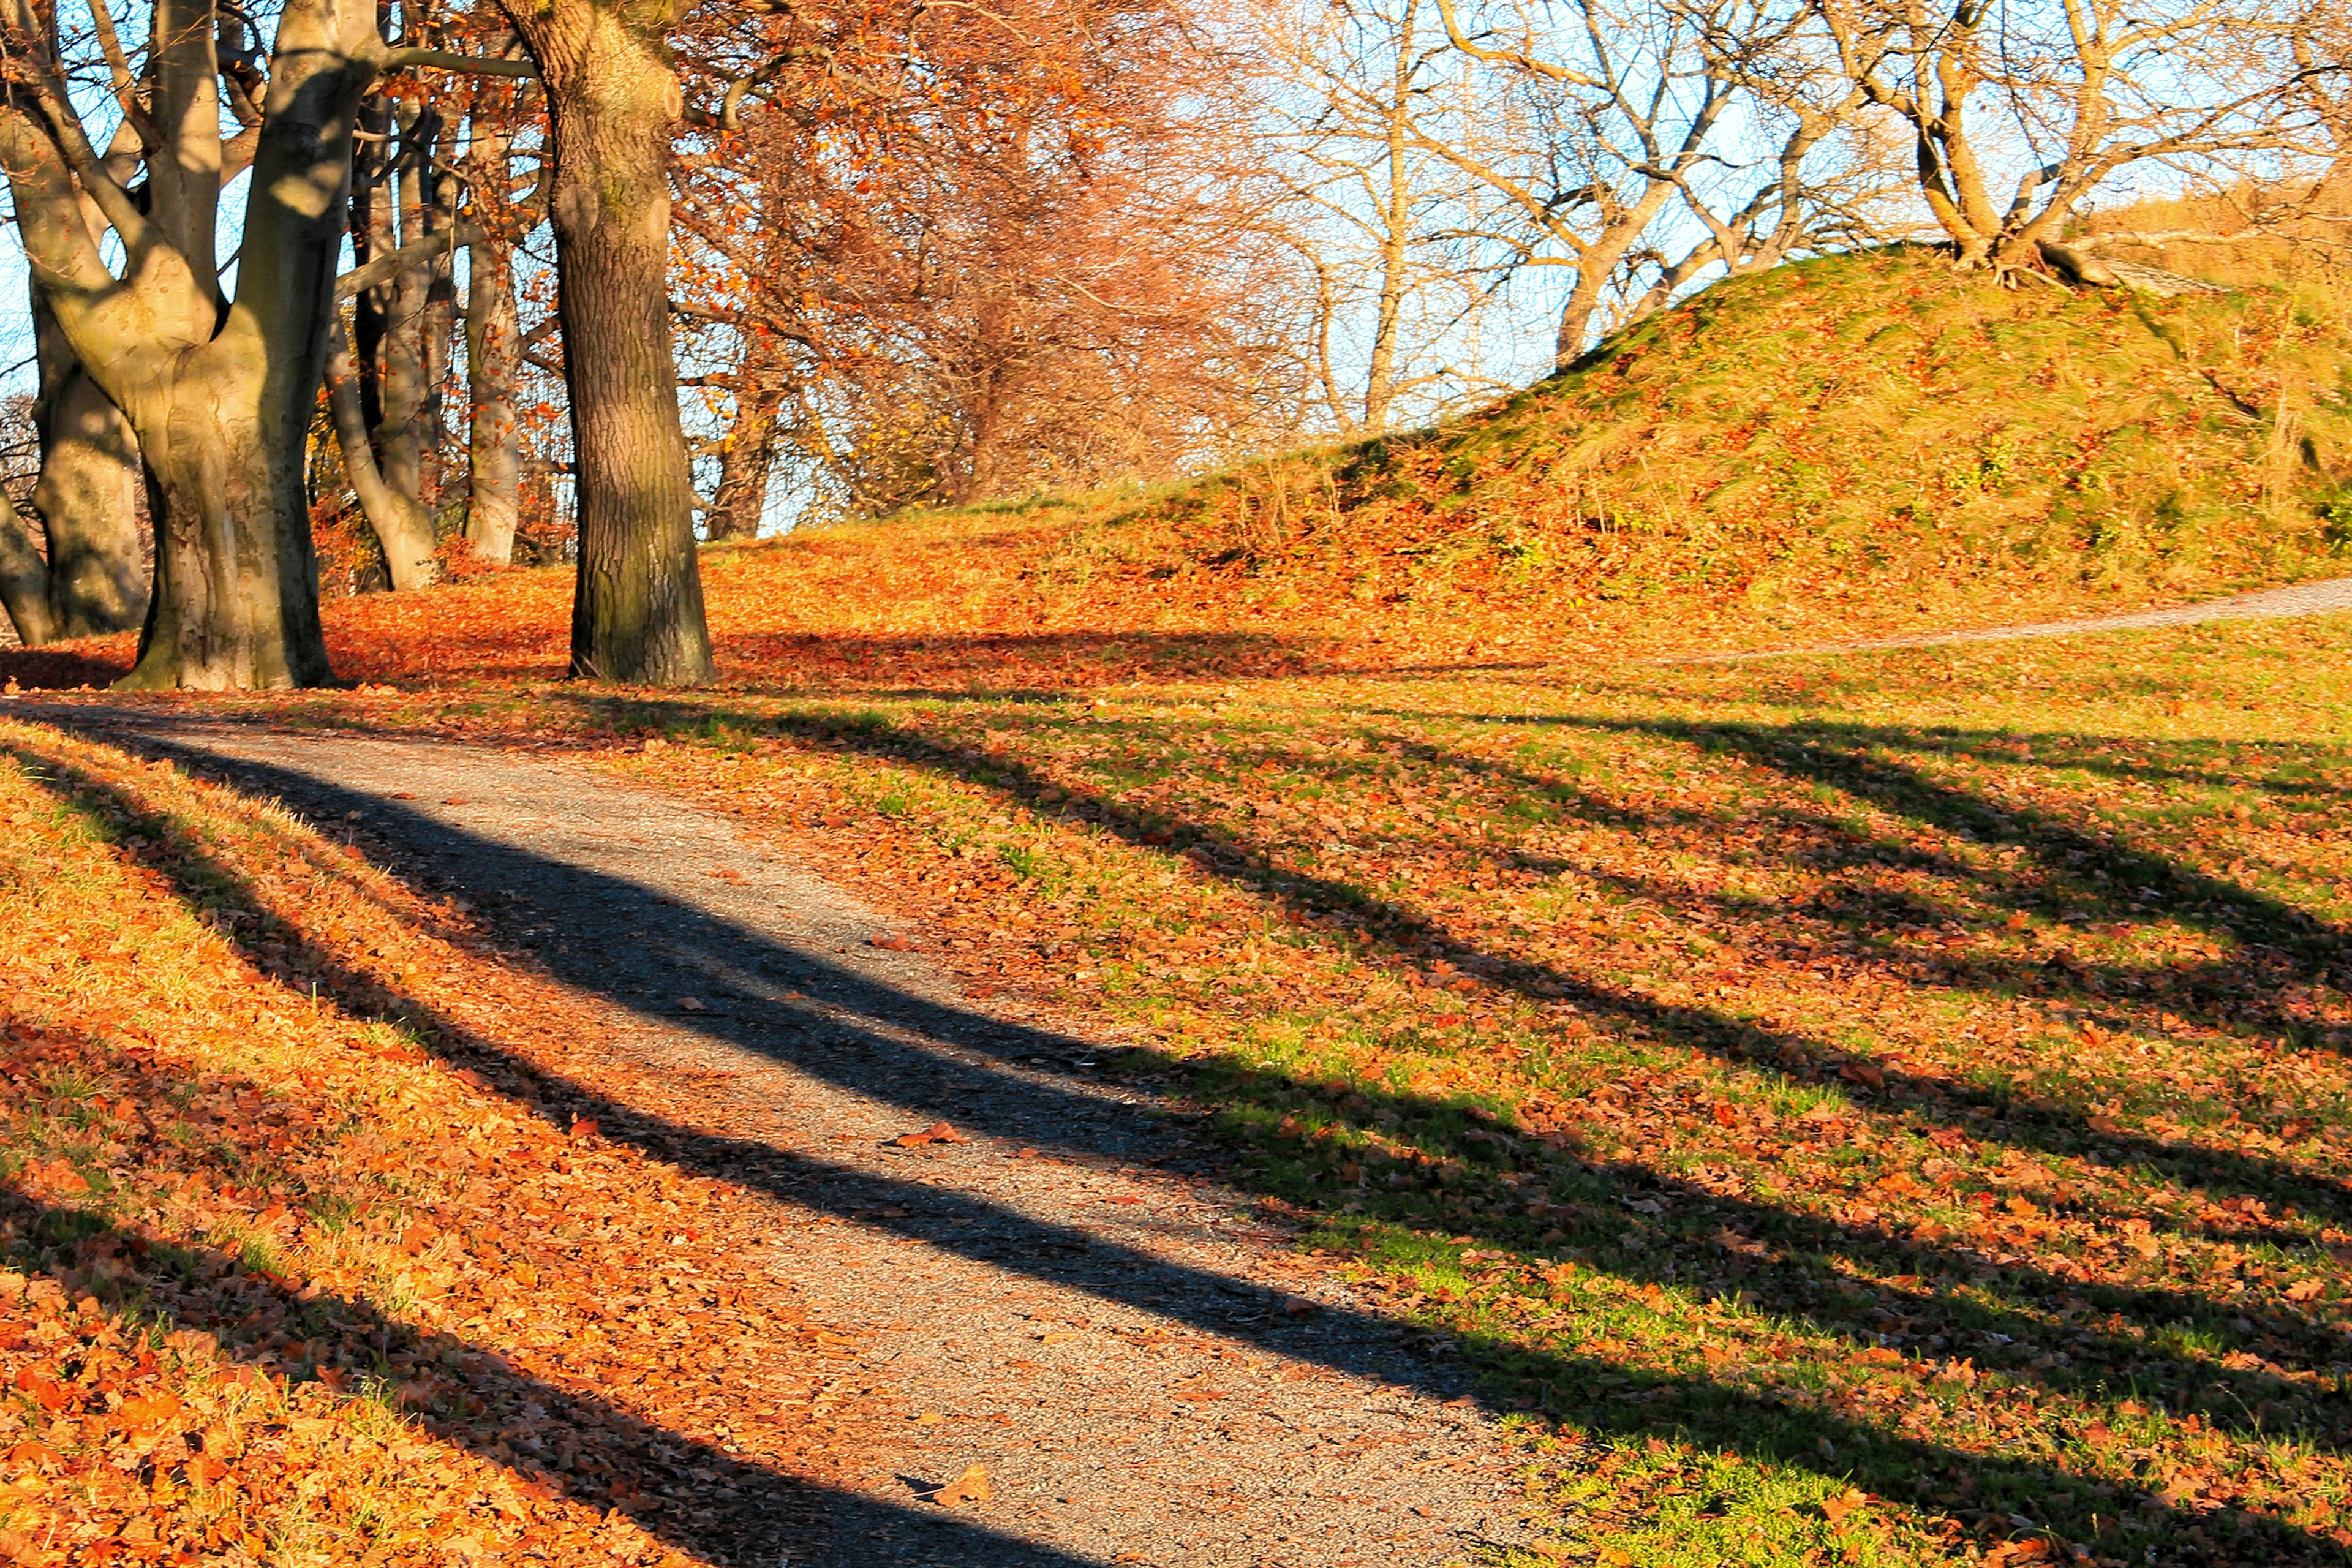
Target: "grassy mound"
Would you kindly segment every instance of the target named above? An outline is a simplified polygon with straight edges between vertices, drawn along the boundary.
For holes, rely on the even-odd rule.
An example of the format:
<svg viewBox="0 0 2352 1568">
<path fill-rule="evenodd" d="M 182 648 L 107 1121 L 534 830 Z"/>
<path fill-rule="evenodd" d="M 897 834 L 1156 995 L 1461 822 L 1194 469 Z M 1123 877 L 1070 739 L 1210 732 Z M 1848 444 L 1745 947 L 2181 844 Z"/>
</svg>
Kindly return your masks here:
<svg viewBox="0 0 2352 1568">
<path fill-rule="evenodd" d="M 1413 619 L 1412 606 L 1514 606 L 1552 625 L 1619 621 L 1605 606 L 1672 597 L 1709 621 L 1731 613 L 1769 631 L 1828 617 L 1852 625 L 1854 602 L 1900 600 L 1901 611 L 2051 607 L 2106 594 L 2166 597 L 2334 571 L 2352 536 L 2352 340 L 2340 289 L 2307 280 L 2175 300 L 1991 286 L 1922 251 L 1899 249 L 1823 258 L 1720 285 L 1613 340 L 1579 366 L 1461 423 L 1360 445 L 1272 458 L 1122 509 L 1089 508 L 1058 544 L 1049 576 L 1099 584 L 1139 577 L 1187 597 L 1187 579 L 1244 577 L 1285 585 L 1269 608 L 1297 610 L 1335 595 Z"/>
</svg>

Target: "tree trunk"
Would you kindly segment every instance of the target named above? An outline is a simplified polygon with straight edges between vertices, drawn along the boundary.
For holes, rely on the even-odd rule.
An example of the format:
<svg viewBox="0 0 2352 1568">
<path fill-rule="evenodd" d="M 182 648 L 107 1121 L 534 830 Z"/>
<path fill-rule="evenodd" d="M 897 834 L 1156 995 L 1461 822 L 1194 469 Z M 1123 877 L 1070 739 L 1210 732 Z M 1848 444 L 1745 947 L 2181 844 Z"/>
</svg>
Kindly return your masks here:
<svg viewBox="0 0 2352 1568">
<path fill-rule="evenodd" d="M 1396 360 L 1407 286 L 1412 208 L 1407 141 L 1416 107 L 1412 79 L 1420 64 L 1412 45 L 1417 6 L 1406 5 L 1399 16 L 1391 97 L 1384 105 L 1386 195 L 1381 208 L 1381 284 L 1364 402 L 1364 426 L 1374 432 L 1386 427 L 1396 390 Z"/>
<path fill-rule="evenodd" d="M 509 15 L 538 64 L 549 105 L 552 155 L 551 214 L 558 244 L 559 300 L 574 447 L 579 549 L 572 645 L 573 676 L 655 686 L 700 684 L 713 673 L 693 531 L 694 494 L 678 406 L 667 307 L 669 205 L 667 153 L 682 100 L 663 38 L 671 16 L 667 5 L 556 0 L 542 10 L 509 0 Z"/>
<path fill-rule="evenodd" d="M 316 396 L 317 375 L 309 376 L 299 405 L 285 395 L 287 376 L 273 375 L 257 342 L 242 334 L 209 344 L 187 357 L 184 369 L 141 400 L 156 542 L 155 588 L 136 667 L 121 684 L 126 689 L 245 689 L 319 685 L 331 679 L 319 617 L 317 580 L 302 479 L 309 411 Z"/>
<path fill-rule="evenodd" d="M 430 446 L 436 354 L 431 344 L 434 288 L 440 258 L 431 258 L 401 268 L 387 284 L 381 370 L 381 424 L 374 431 L 376 449 L 384 484 L 411 507 L 423 512 L 425 500 L 424 479 L 425 456 Z M 434 190 L 432 162 L 441 118 L 431 110 L 404 105 L 403 146 L 393 169 L 399 227 L 388 249 L 419 242 L 436 227 L 430 197 Z"/>
<path fill-rule="evenodd" d="M 331 325 L 325 376 L 331 418 L 348 480 L 383 552 L 394 591 L 407 591 L 428 585 L 439 575 L 433 520 L 415 500 L 398 492 L 385 480 L 370 441 L 349 339 L 339 314 Z"/>
<path fill-rule="evenodd" d="M 520 442 L 514 389 L 522 359 L 512 271 L 512 245 L 497 218 L 477 207 L 476 236 L 469 249 L 467 342 L 470 412 L 468 442 L 469 495 L 465 533 L 477 557 L 500 565 L 510 563 L 520 514 Z M 478 181 L 501 177 L 506 167 L 505 141 L 477 134 L 472 155 Z"/>
<path fill-rule="evenodd" d="M 139 626 L 145 612 L 150 575 L 142 557 L 138 501 L 142 467 L 135 441 L 123 416 L 85 373 L 46 304 L 35 289 L 33 313 L 43 384 L 35 413 L 42 450 L 41 470 L 30 500 L 43 525 L 47 546 L 48 595 L 55 637 L 65 638 L 107 634 Z"/>
<path fill-rule="evenodd" d="M 706 533 L 713 541 L 751 539 L 758 533 L 777 456 L 780 416 L 782 401 L 781 378 L 772 370 L 747 374 L 738 387 L 738 415 L 722 455 L 719 482 L 706 521 Z"/>
<path fill-rule="evenodd" d="M 47 563 L 34 543 L 26 527 L 12 507 L 0 503 L 0 607 L 5 607 L 21 644 L 35 647 L 56 638 L 48 602 L 49 577 Z"/>
<path fill-rule="evenodd" d="M 286 0 L 279 11 L 268 88 L 241 227 L 237 298 L 223 305 L 214 258 L 220 131 L 211 0 L 159 3 L 152 112 L 177 165 L 173 179 L 152 179 L 145 204 L 94 173 L 71 102 L 37 77 L 13 77 L 0 106 L 0 151 L 34 276 L 85 371 L 131 422 L 148 466 L 150 507 L 156 540 L 155 584 L 130 689 L 278 687 L 321 683 L 329 679 L 304 479 L 344 218 L 355 100 L 384 56 L 366 15 L 351 0 Z M 131 263 L 118 277 L 83 221 L 70 156 L 89 182 Z"/>
</svg>

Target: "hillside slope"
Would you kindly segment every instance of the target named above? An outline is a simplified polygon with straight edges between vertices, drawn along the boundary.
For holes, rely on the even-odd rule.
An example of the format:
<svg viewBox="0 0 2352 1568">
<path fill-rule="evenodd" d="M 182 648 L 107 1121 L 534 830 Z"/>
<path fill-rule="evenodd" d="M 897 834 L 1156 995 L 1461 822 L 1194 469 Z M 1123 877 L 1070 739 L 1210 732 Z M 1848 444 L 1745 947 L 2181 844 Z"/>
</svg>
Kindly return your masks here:
<svg viewBox="0 0 2352 1568">
<path fill-rule="evenodd" d="M 1202 575 L 1278 581 L 1304 603 L 1333 595 L 1413 616 L 1466 597 L 1538 614 L 1520 638 L 1632 622 L 1612 605 L 1675 601 L 1701 624 L 1748 620 L 1759 634 L 1815 623 L 1884 623 L 1884 605 L 1976 621 L 2119 595 L 2161 598 L 2334 571 L 2352 536 L 2352 340 L 2340 295 L 2311 284 L 2173 300 L 1991 287 L 1920 251 L 1828 258 L 1721 285 L 1612 341 L 1583 364 L 1456 425 L 1353 447 L 1271 459 L 1116 512 L 1093 509 L 1055 552 L 1055 574 L 1071 579 L 1153 578 L 1171 601 L 1193 597 L 1182 580 Z"/>
</svg>

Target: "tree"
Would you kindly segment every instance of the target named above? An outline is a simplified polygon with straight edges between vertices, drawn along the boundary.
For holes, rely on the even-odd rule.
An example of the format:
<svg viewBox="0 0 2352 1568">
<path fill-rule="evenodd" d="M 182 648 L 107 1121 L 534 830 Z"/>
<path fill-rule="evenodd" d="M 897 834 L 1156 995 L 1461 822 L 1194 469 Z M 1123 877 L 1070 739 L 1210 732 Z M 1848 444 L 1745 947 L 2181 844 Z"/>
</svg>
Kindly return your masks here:
<svg viewBox="0 0 2352 1568">
<path fill-rule="evenodd" d="M 38 447 L 38 474 L 23 502 L 41 530 L 47 553 L 36 550 L 29 532 L 14 514 L 0 517 L 0 552 L 10 563 L 1 592 L 21 640 L 27 644 L 119 631 L 140 624 L 147 605 L 149 575 L 140 541 L 142 468 L 136 443 L 121 414 L 85 373 L 37 285 L 27 291 L 40 383 L 31 411 Z M 139 160 L 137 139 L 127 123 L 120 128 L 108 152 L 107 167 L 121 181 L 132 178 Z M 108 225 L 87 195 L 80 202 L 81 218 L 94 240 L 103 243 Z"/>
<path fill-rule="evenodd" d="M 842 507 L 865 511 L 1166 472 L 1296 419 L 1297 355 L 1282 342 L 1297 271 L 1262 220 L 1272 195 L 1239 136 L 1226 58 L 1162 0 L 1023 0 L 982 14 L 948 6 L 914 14 L 905 33 L 883 39 L 788 36 L 779 52 L 807 63 L 775 75 L 692 171 L 682 222 L 711 261 L 699 331 L 729 342 L 737 367 L 721 380 L 737 417 L 719 468 L 751 505 L 753 460 L 772 432 L 781 453 L 788 437 Z"/>
<path fill-rule="evenodd" d="M 536 210 L 519 211 L 509 199 L 510 139 L 503 131 L 489 129 L 477 117 L 468 150 L 469 234 L 466 341 L 468 385 L 468 500 L 464 535 L 478 558 L 500 565 L 511 562 L 520 515 L 521 446 L 515 390 L 523 350 L 515 291 L 513 256 L 526 225 L 538 219 Z"/>
<path fill-rule="evenodd" d="M 1488 303 L 1475 258 L 1454 237 L 1473 221 L 1476 192 L 1451 162 L 1426 150 L 1435 141 L 1451 141 L 1472 110 L 1442 27 L 1433 24 L 1427 0 L 1357 0 L 1342 6 L 1301 5 L 1269 13 L 1259 41 L 1272 80 L 1268 109 L 1287 178 L 1301 202 L 1292 226 L 1318 276 L 1313 357 L 1323 403 L 1340 429 L 1384 428 L 1406 407 L 1413 419 L 1493 384 L 1428 361 L 1455 329 Z M 1334 332 L 1360 346 L 1344 368 L 1334 363 Z"/>
<path fill-rule="evenodd" d="M 121 631 L 142 624 L 149 599 L 149 574 L 141 541 L 142 465 L 136 439 L 120 412 L 83 369 L 46 300 L 35 289 L 32 305 L 40 385 L 34 414 L 41 448 L 40 476 L 28 499 L 42 525 L 47 546 L 47 597 L 53 637 L 70 638 Z"/>
<path fill-rule="evenodd" d="M 1512 269 L 1563 268 L 1570 275 L 1555 340 L 1555 363 L 1566 365 L 1586 351 L 1602 326 L 1621 327 L 1661 307 L 1702 275 L 1773 265 L 1843 230 L 1843 209 L 1813 166 L 1826 142 L 1853 124 L 1864 93 L 1842 79 L 1822 92 L 1820 69 L 1791 39 L 1802 26 L 1748 0 L 1567 0 L 1556 8 L 1522 5 L 1465 25 L 1453 0 L 1434 0 L 1454 48 L 1504 76 L 1512 91 L 1476 133 L 1423 142 L 1495 194 L 1498 210 L 1480 231 Z M 1840 176 L 1868 171 L 1866 161 L 1839 166 Z"/>
<path fill-rule="evenodd" d="M 500 0 L 535 64 L 546 95 L 551 132 L 550 210 L 557 243 L 559 294 L 576 474 L 578 565 L 572 632 L 573 676 L 650 685 L 699 685 L 714 673 L 693 531 L 696 500 L 678 405 L 667 287 L 670 229 L 669 146 L 684 106 L 667 41 L 676 14 L 669 0 Z"/>
<path fill-rule="evenodd" d="M 2126 168 L 2157 160 L 2176 171 L 2291 149 L 2313 105 L 2298 89 L 2314 73 L 2294 57 L 2299 18 L 2284 0 L 2033 0 L 2000 9 L 1982 0 L 1800 0 L 1822 28 L 1841 73 L 1876 108 L 1895 117 L 1911 134 L 1917 191 L 1961 266 L 2010 272 L 2047 259 L 2067 272 L 2081 265 L 2061 242 L 2064 226 L 2086 195 Z"/>
<path fill-rule="evenodd" d="M 137 446 L 120 413 L 82 370 L 37 289 L 30 291 L 40 390 L 29 405 L 37 470 L 21 500 L 0 510 L 0 595 L 21 641 L 27 646 L 121 630 L 141 624 L 148 598 L 148 574 L 140 539 L 142 468 Z M 15 510 L 19 503 L 39 529 L 45 551 Z"/>
<path fill-rule="evenodd" d="M 388 60 L 370 6 L 354 0 L 288 0 L 279 14 L 257 124 L 223 142 L 221 60 L 247 60 L 241 21 L 204 0 L 157 0 L 142 92 L 100 1 L 93 6 L 119 110 L 138 134 L 148 179 L 136 196 L 92 146 L 50 26 L 33 0 L 10 0 L 4 17 L 11 71 L 0 97 L 0 142 L 34 279 L 88 376 L 129 419 L 147 464 L 155 545 L 153 594 L 130 687 L 218 689 L 317 684 L 329 679 L 303 482 L 307 437 L 319 388 L 359 93 Z M 219 191 L 248 146 L 253 165 L 233 300 L 222 297 L 216 245 Z M 81 216 L 86 196 L 121 239 L 122 262 L 113 268 Z M 231 96 L 251 101 L 246 85 L 232 73 Z"/>
</svg>

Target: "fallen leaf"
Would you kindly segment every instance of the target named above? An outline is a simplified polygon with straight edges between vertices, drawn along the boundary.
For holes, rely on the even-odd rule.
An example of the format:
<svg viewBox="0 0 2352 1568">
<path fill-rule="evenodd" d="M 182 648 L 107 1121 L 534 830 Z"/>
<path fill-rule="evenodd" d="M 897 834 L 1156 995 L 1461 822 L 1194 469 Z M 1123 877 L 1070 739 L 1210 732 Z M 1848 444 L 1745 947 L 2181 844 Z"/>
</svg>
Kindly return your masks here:
<svg viewBox="0 0 2352 1568">
<path fill-rule="evenodd" d="M 990 1483 L 984 1466 L 974 1464 L 966 1468 L 956 1479 L 933 1493 L 932 1500 L 944 1506 L 959 1506 L 986 1502 L 992 1498 Z"/>
<path fill-rule="evenodd" d="M 124 1400 L 115 1414 L 125 1427 L 135 1429 L 153 1427 L 168 1420 L 182 1409 L 182 1401 L 167 1390 L 150 1395 L 136 1396 Z"/>
</svg>

